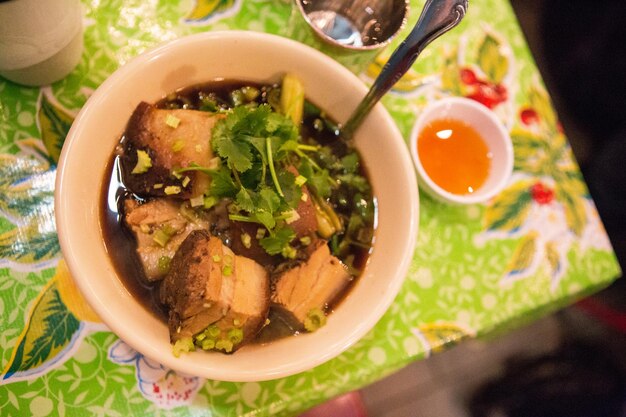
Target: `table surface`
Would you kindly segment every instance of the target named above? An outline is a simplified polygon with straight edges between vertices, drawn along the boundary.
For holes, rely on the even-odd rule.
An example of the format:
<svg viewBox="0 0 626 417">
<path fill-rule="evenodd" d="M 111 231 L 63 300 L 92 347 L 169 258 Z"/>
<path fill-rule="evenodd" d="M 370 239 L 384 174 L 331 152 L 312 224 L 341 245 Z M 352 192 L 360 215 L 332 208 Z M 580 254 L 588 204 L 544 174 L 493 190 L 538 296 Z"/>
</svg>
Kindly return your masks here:
<svg viewBox="0 0 626 417">
<path fill-rule="evenodd" d="M 610 284 L 621 272 L 615 256 L 510 5 L 502 0 L 472 0 L 465 21 L 457 28 L 431 44 L 405 78 L 382 100 L 407 140 L 423 105 L 445 96 L 469 96 L 491 107 L 511 133 L 515 151 L 515 171 L 506 189 L 487 204 L 459 207 L 440 204 L 421 193 L 419 239 L 405 283 L 392 306 L 372 331 L 344 354 L 312 370 L 283 379 L 258 383 L 229 383 L 179 375 L 137 353 L 111 333 L 85 303 L 77 291 L 62 260 L 53 218 L 55 165 L 67 130 L 86 99 L 114 70 L 156 43 L 207 30 L 242 29 L 286 35 L 291 8 L 287 0 L 114 0 L 106 2 L 84 0 L 85 51 L 78 67 L 64 80 L 43 88 L 26 88 L 0 79 L 0 370 L 0 407 L 5 415 L 168 415 L 257 416 L 294 415 L 331 397 L 369 384 L 416 360 L 454 344 L 465 337 L 479 337 L 530 321 Z M 408 27 L 416 21 L 424 1 L 412 0 Z M 359 76 L 370 84 L 385 55 Z"/>
</svg>

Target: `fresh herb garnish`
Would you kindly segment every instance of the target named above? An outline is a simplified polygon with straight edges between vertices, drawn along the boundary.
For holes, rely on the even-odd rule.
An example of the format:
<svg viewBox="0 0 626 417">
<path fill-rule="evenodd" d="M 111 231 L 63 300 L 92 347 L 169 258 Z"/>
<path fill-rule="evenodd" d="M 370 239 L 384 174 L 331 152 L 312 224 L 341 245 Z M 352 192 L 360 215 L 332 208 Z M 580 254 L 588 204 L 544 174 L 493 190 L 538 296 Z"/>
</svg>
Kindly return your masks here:
<svg viewBox="0 0 626 417">
<path fill-rule="evenodd" d="M 260 245 L 271 255 L 281 254 L 289 256 L 293 253 L 289 244 L 295 237 L 293 230 L 285 224 L 289 214 L 299 203 L 302 193 L 302 180 L 296 182 L 296 176 L 288 169 L 299 159 L 297 155 L 299 136 L 299 130 L 291 119 L 273 111 L 270 105 L 262 104 L 256 107 L 244 106 L 237 107 L 228 112 L 214 127 L 211 143 L 215 152 L 222 160 L 221 166 L 216 169 L 192 168 L 209 174 L 212 178 L 207 196 L 221 199 L 226 198 L 230 200 L 229 218 L 234 221 L 258 223 L 268 230 L 268 235 L 259 240 Z"/>
<path fill-rule="evenodd" d="M 202 202 L 199 198 L 195 205 L 209 209 L 220 201 L 226 200 L 230 221 L 259 224 L 256 233 L 245 236 L 244 246 L 249 246 L 254 238 L 268 254 L 292 258 L 297 256 L 297 248 L 311 243 L 310 239 L 298 240 L 291 224 L 299 219 L 298 205 L 310 199 L 315 208 L 319 237 L 335 239 L 334 253 L 344 255 L 348 246 L 361 244 L 363 235 L 357 228 L 371 228 L 371 207 L 359 208 L 354 195 L 361 192 L 367 201 L 371 201 L 371 192 L 368 182 L 360 173 L 360 160 L 357 153 L 340 144 L 338 151 L 308 138 L 304 140 L 300 137 L 299 125 L 303 117 L 295 107 L 311 105 L 306 102 L 302 105 L 302 94 L 287 81 L 277 91 L 281 92 L 281 103 L 272 103 L 268 94 L 264 101 L 244 103 L 233 108 L 219 110 L 224 116 L 217 122 L 212 132 L 211 146 L 217 156 L 211 165 L 203 167 L 195 165 L 176 170 L 175 174 L 180 175 L 187 171 L 198 171 L 210 175 L 211 182 Z M 315 117 L 326 120 L 325 116 L 318 111 Z M 286 100 L 282 100 L 285 90 L 289 93 Z M 249 92 L 251 97 L 254 92 L 241 89 L 241 93 Z M 305 109 L 308 118 L 311 109 Z"/>
</svg>

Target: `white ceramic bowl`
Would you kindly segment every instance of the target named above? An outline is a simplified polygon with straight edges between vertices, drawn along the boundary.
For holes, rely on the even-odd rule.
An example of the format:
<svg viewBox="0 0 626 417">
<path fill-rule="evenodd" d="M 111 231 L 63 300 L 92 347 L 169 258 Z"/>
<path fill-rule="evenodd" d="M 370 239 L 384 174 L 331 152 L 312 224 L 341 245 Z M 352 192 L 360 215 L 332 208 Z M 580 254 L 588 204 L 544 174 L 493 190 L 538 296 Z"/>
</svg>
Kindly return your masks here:
<svg viewBox="0 0 626 417">
<path fill-rule="evenodd" d="M 493 112 L 483 105 L 473 100 L 459 97 L 451 97 L 436 101 L 426 106 L 414 124 L 409 142 L 412 156 L 418 175 L 421 188 L 440 201 L 453 204 L 472 204 L 484 202 L 498 194 L 505 186 L 512 172 L 514 159 L 513 148 L 509 134 Z M 463 195 L 451 193 L 442 188 L 431 179 L 426 172 L 420 160 L 417 149 L 419 135 L 426 125 L 437 119 L 454 119 L 462 121 L 470 125 L 483 139 L 492 155 L 490 172 L 484 184 L 472 193 Z"/>
<path fill-rule="evenodd" d="M 199 34 L 175 40 L 140 56 L 122 67 L 100 86 L 81 110 L 66 139 L 58 166 L 55 200 L 56 217 L 62 251 L 77 284 L 89 303 L 114 333 L 142 354 L 178 371 L 217 380 L 250 381 L 273 379 L 304 371 L 333 358 L 352 345 L 372 328 L 389 307 L 404 280 L 415 245 L 418 223 L 418 197 L 415 176 L 404 141 L 389 114 L 378 104 L 354 138 L 370 174 L 379 209 L 374 251 L 359 281 L 321 329 L 314 333 L 287 338 L 265 345 L 246 346 L 232 355 L 210 352 L 196 352 L 175 358 L 170 347 L 167 326 L 144 309 L 122 284 L 105 250 L 99 217 L 103 209 L 101 191 L 107 164 L 133 110 L 141 100 L 152 102 L 179 88 L 220 78 L 265 82 L 276 82 L 287 72 L 296 74 L 303 82 L 307 97 L 340 122 L 344 122 L 366 91 L 364 84 L 348 70 L 315 50 L 284 38 L 251 32 L 228 31 Z"/>
</svg>

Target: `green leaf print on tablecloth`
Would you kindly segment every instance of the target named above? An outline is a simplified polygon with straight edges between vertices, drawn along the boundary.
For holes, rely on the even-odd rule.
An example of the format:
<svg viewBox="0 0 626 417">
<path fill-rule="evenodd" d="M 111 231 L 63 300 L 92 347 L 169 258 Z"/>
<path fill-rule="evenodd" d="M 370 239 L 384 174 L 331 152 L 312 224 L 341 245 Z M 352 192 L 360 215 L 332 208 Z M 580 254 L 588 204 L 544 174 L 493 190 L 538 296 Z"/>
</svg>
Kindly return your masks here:
<svg viewBox="0 0 626 417">
<path fill-rule="evenodd" d="M 71 347 L 74 341 L 74 335 L 79 333 L 80 322 L 70 313 L 62 302 L 56 285 L 56 281 L 52 280 L 43 290 L 39 298 L 35 300 L 33 309 L 24 331 L 20 337 L 8 366 L 3 373 L 2 379 L 7 379 L 13 376 L 28 376 L 30 371 L 35 370 L 40 366 L 59 355 L 63 355 L 62 351 Z"/>
<path fill-rule="evenodd" d="M 536 275 L 543 267 L 549 276 L 552 290 L 556 288 L 569 267 L 567 256 L 575 241 L 583 237 L 586 229 L 599 229 L 603 228 L 567 142 L 554 113 L 547 92 L 537 84 L 532 84 L 527 94 L 528 102 L 518 110 L 518 124 L 513 128 L 511 135 L 516 155 L 514 167 L 516 172 L 507 187 L 488 204 L 483 219 L 485 231 L 483 236 L 501 239 L 518 239 L 517 245 L 503 274 L 503 281 L 516 280 Z M 608 239 L 594 241 L 593 245 L 599 249 L 610 250 Z"/>
<path fill-rule="evenodd" d="M 239 10 L 242 0 L 195 0 L 195 4 L 192 10 L 185 18 L 185 23 L 200 24 L 208 24 L 215 20 L 233 15 Z"/>
<path fill-rule="evenodd" d="M 25 379 L 31 379 L 46 373 L 53 367 L 58 366 L 68 359 L 80 344 L 80 340 L 90 331 L 101 328 L 100 320 L 87 304 L 73 282 L 64 261 L 60 260 L 56 273 L 43 287 L 35 299 L 26 317 L 24 329 L 15 342 L 12 354 L 4 369 L 0 378 L 0 384 L 13 382 Z"/>
<path fill-rule="evenodd" d="M 42 140 L 50 158 L 53 163 L 57 163 L 60 155 L 63 144 L 75 117 L 66 110 L 62 108 L 60 104 L 55 102 L 53 97 L 49 88 L 44 88 L 41 94 L 38 109 L 37 120 Z"/>
</svg>

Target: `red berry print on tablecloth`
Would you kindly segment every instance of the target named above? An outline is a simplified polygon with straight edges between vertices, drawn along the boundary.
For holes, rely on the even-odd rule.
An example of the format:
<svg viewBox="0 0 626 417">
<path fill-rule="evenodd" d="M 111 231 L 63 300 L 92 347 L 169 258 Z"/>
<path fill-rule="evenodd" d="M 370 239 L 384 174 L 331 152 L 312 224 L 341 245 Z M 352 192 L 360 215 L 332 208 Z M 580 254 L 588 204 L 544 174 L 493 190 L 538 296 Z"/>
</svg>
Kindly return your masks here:
<svg viewBox="0 0 626 417">
<path fill-rule="evenodd" d="M 508 96 L 508 92 L 505 86 L 501 84 L 495 84 L 483 79 L 478 78 L 475 72 L 466 67 L 460 70 L 460 78 L 462 82 L 466 87 L 466 92 L 465 97 L 472 99 L 484 105 L 490 109 L 507 100 Z"/>
<path fill-rule="evenodd" d="M 462 68 L 460 71 L 460 77 L 462 82 L 467 85 L 472 85 L 476 84 L 477 80 L 478 80 L 473 70 L 469 68 L 465 67 L 467 68 Z"/>
<path fill-rule="evenodd" d="M 533 125 L 539 123 L 539 116 L 537 112 L 533 109 L 531 108 L 526 108 L 521 110 L 520 115 L 520 119 L 523 124 L 527 126 Z"/>
<path fill-rule="evenodd" d="M 533 199 L 537 204 L 543 205 L 550 204 L 554 199 L 554 190 L 548 187 L 544 183 L 538 182 L 532 186 L 530 191 Z"/>
</svg>

